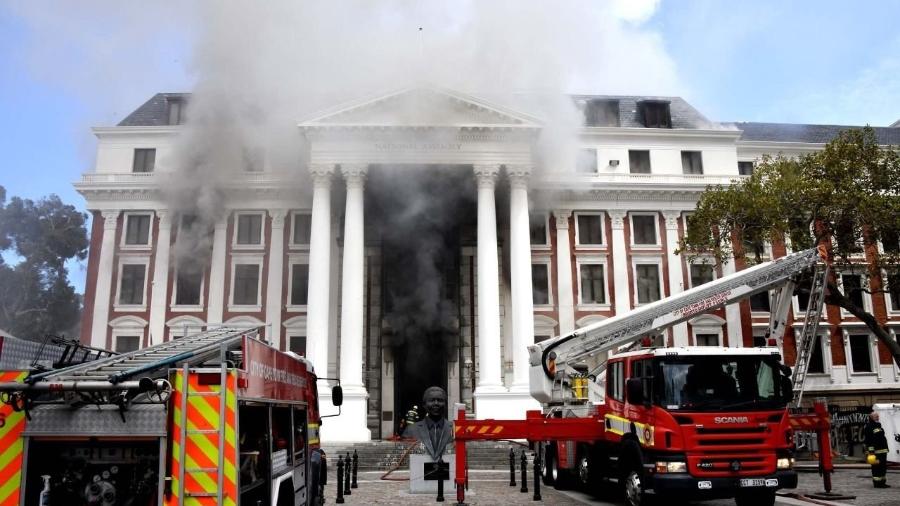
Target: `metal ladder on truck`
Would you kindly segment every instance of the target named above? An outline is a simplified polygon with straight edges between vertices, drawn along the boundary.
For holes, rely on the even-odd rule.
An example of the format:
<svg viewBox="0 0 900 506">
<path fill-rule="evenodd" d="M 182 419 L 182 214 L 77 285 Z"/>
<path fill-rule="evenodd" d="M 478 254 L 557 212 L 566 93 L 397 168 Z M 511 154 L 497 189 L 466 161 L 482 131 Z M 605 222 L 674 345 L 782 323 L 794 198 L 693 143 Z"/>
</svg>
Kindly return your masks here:
<svg viewBox="0 0 900 506">
<path fill-rule="evenodd" d="M 818 325 L 821 318 L 822 312 L 824 306 L 825 286 L 830 269 L 827 264 L 817 265 L 813 275 L 810 294 L 805 314 L 803 327 L 797 341 L 797 356 L 793 373 L 793 404 L 795 408 L 800 408 L 804 391 L 804 386 L 811 356 L 816 342 Z"/>
</svg>

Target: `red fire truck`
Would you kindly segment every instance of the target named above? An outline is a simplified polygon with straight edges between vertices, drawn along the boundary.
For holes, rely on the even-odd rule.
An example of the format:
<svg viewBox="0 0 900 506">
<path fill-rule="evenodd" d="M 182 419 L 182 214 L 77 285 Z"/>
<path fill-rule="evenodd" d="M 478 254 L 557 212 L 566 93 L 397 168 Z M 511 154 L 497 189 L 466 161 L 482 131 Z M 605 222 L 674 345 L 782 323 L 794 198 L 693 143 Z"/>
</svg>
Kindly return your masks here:
<svg viewBox="0 0 900 506">
<path fill-rule="evenodd" d="M 258 339 L 259 329 L 220 327 L 132 352 L 41 373 L 8 370 L 0 372 L 0 442 L 4 468 L 0 470 L 0 506 L 19 504 L 52 505 L 297 505 L 318 504 L 318 483 L 323 462 L 318 439 L 320 420 L 315 374 L 310 363 L 297 355 L 281 352 Z M 343 395 L 339 385 L 333 392 L 334 403 L 339 406 Z"/>
<path fill-rule="evenodd" d="M 455 422 L 457 499 L 462 502 L 467 480 L 465 442 L 480 439 L 527 439 L 541 457 L 544 483 L 562 487 L 573 485 L 601 493 L 614 485 L 632 506 L 638 506 L 650 495 L 689 500 L 734 497 L 738 505 L 774 505 L 776 489 L 796 487 L 797 477 L 792 467 L 793 428 L 787 405 L 800 403 L 810 348 L 822 308 L 828 266 L 821 264 L 819 252 L 813 249 L 761 264 L 568 334 L 529 347 L 531 395 L 542 404 L 542 411 L 528 411 L 525 420 L 468 420 L 461 409 Z M 668 328 L 725 305 L 769 290 L 775 293 L 766 346 L 747 348 L 705 346 L 633 349 L 635 345 L 661 335 Z M 798 340 L 798 357 L 791 383 L 791 370 L 782 364 L 779 348 L 796 286 L 802 275 L 807 275 L 812 287 L 803 329 Z"/>
</svg>

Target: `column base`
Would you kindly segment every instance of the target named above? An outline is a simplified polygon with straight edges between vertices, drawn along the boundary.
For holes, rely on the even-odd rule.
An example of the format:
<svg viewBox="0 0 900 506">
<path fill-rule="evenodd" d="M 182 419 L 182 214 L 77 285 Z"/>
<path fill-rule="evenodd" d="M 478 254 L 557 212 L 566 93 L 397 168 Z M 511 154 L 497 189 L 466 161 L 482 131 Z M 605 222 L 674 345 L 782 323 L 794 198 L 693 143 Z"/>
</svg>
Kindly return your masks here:
<svg viewBox="0 0 900 506">
<path fill-rule="evenodd" d="M 523 386 L 515 386 L 510 389 L 502 388 L 498 390 L 478 387 L 474 393 L 475 403 L 475 415 L 477 419 L 524 419 L 527 410 L 541 410 L 541 405 L 530 395 L 527 384 Z"/>
<path fill-rule="evenodd" d="M 366 442 L 371 440 L 371 432 L 367 426 L 368 395 L 364 387 L 346 387 L 343 391 L 343 403 L 340 409 L 341 415 L 334 417 L 325 418 L 321 421 L 320 438 L 322 443 L 351 442 Z M 335 412 L 339 409 L 332 405 L 331 391 L 322 389 L 319 396 L 320 410 L 323 414 L 330 414 Z"/>
</svg>

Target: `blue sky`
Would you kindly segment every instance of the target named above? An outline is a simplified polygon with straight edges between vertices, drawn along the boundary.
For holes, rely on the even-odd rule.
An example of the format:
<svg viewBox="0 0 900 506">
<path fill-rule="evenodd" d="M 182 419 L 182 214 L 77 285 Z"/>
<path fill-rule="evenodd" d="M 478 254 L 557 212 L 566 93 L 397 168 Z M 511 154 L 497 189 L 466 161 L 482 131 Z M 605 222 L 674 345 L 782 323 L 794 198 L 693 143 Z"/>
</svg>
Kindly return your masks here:
<svg viewBox="0 0 900 506">
<path fill-rule="evenodd" d="M 660 94 L 678 92 L 712 120 L 887 125 L 900 118 L 900 31 L 895 27 L 900 15 L 900 1 L 757 1 L 617 0 L 612 4 L 622 30 L 615 33 L 621 40 L 606 43 L 627 52 L 633 37 L 644 49 L 616 71 L 629 72 L 640 81 L 644 65 L 665 66 L 666 78 L 660 81 Z M 184 3 L 172 1 L 149 2 L 8 0 L 0 5 L 0 150 L 3 154 L 0 182 L 10 194 L 34 199 L 54 192 L 83 210 L 84 201 L 70 185 L 92 167 L 95 143 L 89 127 L 113 125 L 158 91 L 189 91 L 197 77 L 197 45 L 203 45 L 203 16 L 184 8 Z M 72 279 L 79 291 L 83 288 L 84 266 L 72 264 Z M 654 90 L 654 83 L 643 83 L 641 91 Z"/>
</svg>

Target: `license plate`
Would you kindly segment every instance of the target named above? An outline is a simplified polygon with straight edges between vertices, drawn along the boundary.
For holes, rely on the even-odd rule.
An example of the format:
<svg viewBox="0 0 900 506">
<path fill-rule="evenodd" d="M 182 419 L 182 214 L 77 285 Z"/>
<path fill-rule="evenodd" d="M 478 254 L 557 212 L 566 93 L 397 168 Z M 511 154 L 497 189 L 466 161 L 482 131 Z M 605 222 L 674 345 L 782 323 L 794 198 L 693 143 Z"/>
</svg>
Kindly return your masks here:
<svg viewBox="0 0 900 506">
<path fill-rule="evenodd" d="M 761 487 L 765 486 L 765 479 L 741 479 L 739 483 L 740 487 Z"/>
</svg>

